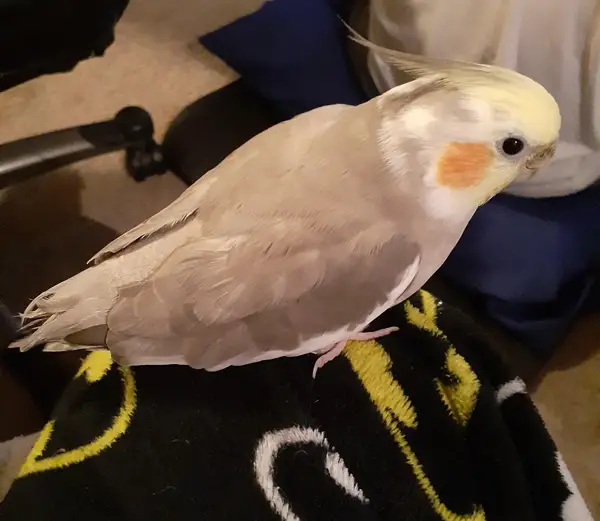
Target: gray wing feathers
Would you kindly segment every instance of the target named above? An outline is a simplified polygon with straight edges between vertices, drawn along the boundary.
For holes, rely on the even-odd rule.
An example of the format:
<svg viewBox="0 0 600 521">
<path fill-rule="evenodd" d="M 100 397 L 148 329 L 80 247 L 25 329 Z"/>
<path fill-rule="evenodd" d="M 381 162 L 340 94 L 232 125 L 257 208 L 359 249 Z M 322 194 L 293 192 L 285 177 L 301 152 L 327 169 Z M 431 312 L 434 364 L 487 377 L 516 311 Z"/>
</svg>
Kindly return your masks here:
<svg viewBox="0 0 600 521">
<path fill-rule="evenodd" d="M 172 203 L 165 208 L 137 226 L 122 235 L 110 243 L 93 257 L 90 262 L 96 264 L 123 251 L 135 243 L 139 241 L 182 224 L 195 215 L 200 207 L 202 199 L 212 184 L 212 180 L 201 178 Z"/>
<path fill-rule="evenodd" d="M 349 240 L 333 241 L 328 247 L 291 250 L 273 240 L 286 240 L 276 235 L 253 242 L 243 239 L 228 251 L 206 251 L 197 243 L 190 243 L 174 253 L 150 280 L 140 285 L 123 290 L 108 317 L 108 344 L 117 357 L 129 363 L 137 363 L 135 359 L 168 357 L 183 360 L 194 367 L 212 369 L 271 357 L 266 352 L 275 350 L 285 357 L 285 351 L 296 348 L 301 339 L 345 327 L 357 327 L 379 305 L 383 304 L 406 270 L 418 257 L 418 247 L 400 235 L 390 222 L 371 226 Z"/>
<path fill-rule="evenodd" d="M 297 157 L 302 154 L 299 150 L 313 143 L 339 115 L 352 108 L 343 106 L 325 106 L 297 116 L 293 119 L 270 128 L 248 141 L 190 187 L 176 200 L 164 209 L 112 242 L 93 257 L 90 262 L 98 263 L 112 256 L 122 253 L 133 244 L 174 228 L 201 213 L 205 215 L 204 204 L 210 189 L 221 194 L 213 202 L 218 206 L 230 198 L 245 176 L 252 176 L 251 188 L 260 192 L 261 181 L 270 185 L 283 173 L 272 169 L 278 165 L 278 157 L 283 158 L 286 169 L 292 163 L 297 166 L 302 163 Z M 271 171 L 271 175 L 264 175 L 261 179 L 253 175 L 255 170 Z M 244 198 L 253 195 L 251 191 L 239 195 Z M 260 153 L 268 149 L 269 153 Z"/>
</svg>

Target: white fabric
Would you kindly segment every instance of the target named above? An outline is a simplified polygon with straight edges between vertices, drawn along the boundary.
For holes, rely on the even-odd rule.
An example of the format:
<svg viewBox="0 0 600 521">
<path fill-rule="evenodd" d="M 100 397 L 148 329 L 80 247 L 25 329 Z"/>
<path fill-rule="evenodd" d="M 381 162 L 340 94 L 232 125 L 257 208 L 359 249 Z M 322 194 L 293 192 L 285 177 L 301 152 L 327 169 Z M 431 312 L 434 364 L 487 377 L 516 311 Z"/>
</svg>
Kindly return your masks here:
<svg viewBox="0 0 600 521">
<path fill-rule="evenodd" d="M 597 0 L 371 0 L 369 38 L 376 43 L 416 54 L 497 64 L 529 76 L 546 87 L 558 101 L 563 119 L 560 141 L 554 161 L 530 180 L 516 181 L 505 191 L 518 195 L 532 197 L 559 196 L 577 192 L 600 180 L 600 80 L 600 36 L 598 26 Z M 403 81 L 404 77 L 370 54 L 369 62 L 370 72 L 378 88 L 384 91 Z"/>
</svg>

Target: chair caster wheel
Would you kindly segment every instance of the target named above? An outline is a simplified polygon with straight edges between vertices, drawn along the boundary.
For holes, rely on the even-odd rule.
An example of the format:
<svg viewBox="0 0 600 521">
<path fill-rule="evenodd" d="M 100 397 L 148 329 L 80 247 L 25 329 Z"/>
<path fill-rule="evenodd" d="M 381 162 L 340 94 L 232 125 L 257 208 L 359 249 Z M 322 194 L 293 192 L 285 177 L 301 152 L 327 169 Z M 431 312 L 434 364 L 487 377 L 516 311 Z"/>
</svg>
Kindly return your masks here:
<svg viewBox="0 0 600 521">
<path fill-rule="evenodd" d="M 149 177 L 164 174 L 167 170 L 160 147 L 153 141 L 139 146 L 126 149 L 125 164 L 128 174 L 135 180 L 139 182 L 143 181 Z"/>
<path fill-rule="evenodd" d="M 150 113 L 139 107 L 131 106 L 123 109 L 116 115 L 115 120 L 126 140 L 131 143 L 126 149 L 125 165 L 128 173 L 135 181 L 142 181 L 149 177 L 162 174 L 167 171 L 160 147 L 154 140 L 154 128 Z"/>
</svg>

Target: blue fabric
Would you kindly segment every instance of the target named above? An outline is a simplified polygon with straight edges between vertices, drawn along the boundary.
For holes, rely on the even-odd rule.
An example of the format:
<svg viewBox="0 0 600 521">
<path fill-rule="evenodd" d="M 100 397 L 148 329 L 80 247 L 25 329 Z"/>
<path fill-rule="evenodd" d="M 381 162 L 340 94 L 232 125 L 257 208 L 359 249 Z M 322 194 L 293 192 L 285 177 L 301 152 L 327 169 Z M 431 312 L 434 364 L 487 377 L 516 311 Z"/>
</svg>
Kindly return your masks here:
<svg viewBox="0 0 600 521">
<path fill-rule="evenodd" d="M 541 355 L 547 354 L 564 335 L 568 326 L 589 297 L 591 302 L 591 292 L 595 277 L 594 266 L 600 266 L 600 187 L 595 187 L 567 197 L 540 199 L 530 199 L 504 195 L 498 196 L 480 209 L 471 222 L 461 240 L 442 269 L 443 273 L 459 285 L 479 295 L 484 295 L 483 304 L 490 315 L 524 340 Z"/>
<path fill-rule="evenodd" d="M 573 317 L 583 309 L 585 303 L 599 302 L 590 298 L 593 279 L 592 267 L 600 265 L 600 186 L 569 197 L 538 200 L 501 195 L 478 212 L 442 271 L 449 278 L 478 297 L 489 314 L 522 339 L 541 356 L 547 355 L 561 339 Z M 258 11 L 202 38 L 202 43 L 241 74 L 242 78 L 286 117 L 323 105 L 337 103 L 357 104 L 366 99 L 350 69 L 344 48 L 344 38 L 336 11 L 348 5 L 348 0 L 271 0 Z"/>
<path fill-rule="evenodd" d="M 200 38 L 201 43 L 239 73 L 245 81 L 267 100 L 286 118 L 320 106 L 339 103 L 359 104 L 367 99 L 355 79 L 346 56 L 342 27 L 336 11 L 344 7 L 348 0 L 271 0 L 256 12 L 235 21 L 231 24 Z"/>
</svg>

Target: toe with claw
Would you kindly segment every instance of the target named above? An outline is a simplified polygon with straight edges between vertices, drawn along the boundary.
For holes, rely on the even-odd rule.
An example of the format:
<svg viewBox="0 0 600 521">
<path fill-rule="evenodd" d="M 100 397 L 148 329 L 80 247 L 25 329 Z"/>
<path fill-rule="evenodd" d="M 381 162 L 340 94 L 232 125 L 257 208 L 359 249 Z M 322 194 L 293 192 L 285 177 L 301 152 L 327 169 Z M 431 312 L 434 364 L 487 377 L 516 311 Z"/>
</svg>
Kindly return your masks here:
<svg viewBox="0 0 600 521">
<path fill-rule="evenodd" d="M 335 344 L 331 347 L 323 351 L 315 363 L 313 370 L 313 378 L 315 378 L 318 371 L 320 369 L 326 364 L 334 359 L 342 353 L 348 341 L 354 340 L 357 341 L 365 341 L 377 339 L 390 334 L 398 330 L 396 326 L 387 328 L 371 332 L 363 332 L 354 334 L 347 339 L 339 342 Z"/>
</svg>

